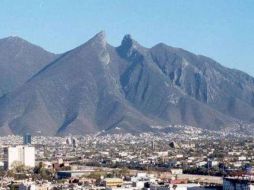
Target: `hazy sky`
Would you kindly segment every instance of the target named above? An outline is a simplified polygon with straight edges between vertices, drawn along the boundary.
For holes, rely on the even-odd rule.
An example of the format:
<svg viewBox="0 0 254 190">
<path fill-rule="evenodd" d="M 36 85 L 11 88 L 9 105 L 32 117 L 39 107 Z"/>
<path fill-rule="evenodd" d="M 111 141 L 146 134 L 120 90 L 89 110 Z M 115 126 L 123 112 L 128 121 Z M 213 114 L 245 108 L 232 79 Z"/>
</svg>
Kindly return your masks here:
<svg viewBox="0 0 254 190">
<path fill-rule="evenodd" d="M 119 45 L 123 36 L 128 33 L 135 39 L 145 46 L 150 47 L 160 42 L 163 42 L 169 45 L 183 48 L 198 54 L 202 54 L 211 57 L 226 66 L 242 70 L 254 76 L 254 0 L 147 0 L 59 0 L 0 0 L 0 38 L 11 36 L 19 36 L 48 50 L 57 53 L 66 51 L 86 41 L 101 30 L 106 31 L 108 42 L 115 46 Z"/>
</svg>

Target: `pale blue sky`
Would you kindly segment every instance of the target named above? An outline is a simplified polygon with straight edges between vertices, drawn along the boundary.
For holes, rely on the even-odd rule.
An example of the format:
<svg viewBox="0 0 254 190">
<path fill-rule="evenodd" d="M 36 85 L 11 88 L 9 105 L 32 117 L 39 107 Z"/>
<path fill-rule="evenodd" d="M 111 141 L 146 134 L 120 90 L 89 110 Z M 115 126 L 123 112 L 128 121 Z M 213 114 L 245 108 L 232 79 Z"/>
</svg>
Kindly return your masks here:
<svg viewBox="0 0 254 190">
<path fill-rule="evenodd" d="M 163 42 L 169 45 L 183 48 L 198 54 L 202 54 L 211 57 L 226 66 L 242 70 L 254 76 L 254 0 L 147 0 L 39 0 L 0 0 L 0 39 L 12 35 L 19 36 L 48 50 L 57 53 L 69 50 L 86 41 L 98 32 L 102 30 L 106 31 L 108 42 L 115 46 L 119 45 L 123 36 L 128 33 L 135 39 L 145 46 L 150 47 L 160 42 Z"/>
</svg>

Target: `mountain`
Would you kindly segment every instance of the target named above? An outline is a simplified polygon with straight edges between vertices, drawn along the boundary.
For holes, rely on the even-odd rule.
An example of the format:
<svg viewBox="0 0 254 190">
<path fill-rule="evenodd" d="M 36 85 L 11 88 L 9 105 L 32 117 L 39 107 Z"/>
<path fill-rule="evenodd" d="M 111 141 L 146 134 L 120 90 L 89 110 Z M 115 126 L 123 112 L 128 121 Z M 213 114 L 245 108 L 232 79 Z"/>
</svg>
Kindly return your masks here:
<svg viewBox="0 0 254 190">
<path fill-rule="evenodd" d="M 216 131 L 240 127 L 251 126 L 254 121 L 254 78 L 240 71 L 226 68 L 210 58 L 194 54 L 182 49 L 171 47 L 161 43 L 151 48 L 145 48 L 136 41 L 129 35 L 124 36 L 120 47 L 113 47 L 107 43 L 104 32 L 100 32 L 87 42 L 76 48 L 49 60 L 42 69 L 35 73 L 19 87 L 8 93 L 0 99 L 0 134 L 21 134 L 28 132 L 33 134 L 54 135 L 102 133 L 134 133 L 168 131 L 170 125 L 187 125 Z"/>
<path fill-rule="evenodd" d="M 9 92 L 10 92 L 25 83 L 27 80 L 44 67 L 50 62 L 54 60 L 58 56 L 48 52 L 39 47 L 28 42 L 18 37 L 7 37 L 9 38 L 0 39 L 0 69 L 1 73 L 0 78 L 0 97 Z"/>
</svg>

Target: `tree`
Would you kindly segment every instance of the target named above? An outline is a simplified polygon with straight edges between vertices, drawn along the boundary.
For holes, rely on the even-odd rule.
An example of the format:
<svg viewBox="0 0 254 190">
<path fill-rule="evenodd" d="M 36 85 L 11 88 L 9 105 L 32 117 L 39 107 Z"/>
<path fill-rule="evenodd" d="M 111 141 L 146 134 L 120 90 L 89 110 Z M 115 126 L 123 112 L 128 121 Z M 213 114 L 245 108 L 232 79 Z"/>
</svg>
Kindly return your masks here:
<svg viewBox="0 0 254 190">
<path fill-rule="evenodd" d="M 49 169 L 45 168 L 44 164 L 41 162 L 34 168 L 34 172 L 35 176 L 34 174 L 33 178 L 40 179 L 50 180 L 51 179 L 54 177 L 54 171 L 51 169 Z"/>
<path fill-rule="evenodd" d="M 25 165 L 18 161 L 14 161 L 11 166 L 12 170 L 16 173 L 19 173 L 24 172 L 28 169 L 25 167 Z"/>
<path fill-rule="evenodd" d="M 93 171 L 95 172 L 91 172 L 90 175 L 89 175 L 86 177 L 94 179 L 98 180 L 102 177 L 100 176 L 104 176 L 107 174 L 105 172 L 101 171 Z"/>
</svg>

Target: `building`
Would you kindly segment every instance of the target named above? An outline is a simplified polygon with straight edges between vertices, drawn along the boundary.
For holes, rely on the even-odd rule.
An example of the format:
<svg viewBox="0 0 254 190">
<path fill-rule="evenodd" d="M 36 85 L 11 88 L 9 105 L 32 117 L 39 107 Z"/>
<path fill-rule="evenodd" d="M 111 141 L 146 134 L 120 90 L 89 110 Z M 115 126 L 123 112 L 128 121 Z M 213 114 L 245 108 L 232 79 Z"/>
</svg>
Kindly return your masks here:
<svg viewBox="0 0 254 190">
<path fill-rule="evenodd" d="M 0 168 L 3 168 L 4 166 L 4 162 L 0 161 Z"/>
<path fill-rule="evenodd" d="M 21 190 L 36 190 L 35 184 L 31 183 L 22 183 L 20 184 L 18 189 Z"/>
<path fill-rule="evenodd" d="M 92 169 L 87 169 L 85 170 L 74 170 L 62 171 L 58 171 L 57 174 L 58 179 L 66 179 L 74 177 L 88 176 L 89 175 L 96 170 Z"/>
<path fill-rule="evenodd" d="M 223 179 L 223 190 L 254 190 L 254 181 L 253 177 L 227 177 Z"/>
<path fill-rule="evenodd" d="M 219 162 L 216 160 L 208 160 L 207 164 L 208 168 L 216 166 L 218 166 Z"/>
<path fill-rule="evenodd" d="M 18 190 L 50 190 L 52 189 L 50 184 L 49 183 L 41 184 L 37 184 L 34 182 L 24 182 L 20 184 L 18 188 Z"/>
<path fill-rule="evenodd" d="M 149 188 L 145 188 L 145 189 L 156 190 L 169 190 L 171 189 L 167 186 L 156 184 L 151 184 Z"/>
<path fill-rule="evenodd" d="M 12 169 L 12 168 L 15 163 L 22 164 L 27 167 L 35 167 L 35 148 L 30 146 L 17 146 L 15 147 L 8 147 L 4 149 L 5 165 L 5 169 Z"/>
<path fill-rule="evenodd" d="M 26 133 L 23 137 L 23 144 L 26 145 L 31 144 L 31 135 L 28 133 Z"/>
<path fill-rule="evenodd" d="M 173 168 L 170 170 L 172 175 L 179 175 L 183 174 L 183 170 L 179 168 L 174 168 L 176 169 Z"/>
<path fill-rule="evenodd" d="M 73 146 L 74 147 L 78 147 L 78 139 L 74 137 L 68 137 L 66 140 L 66 144 L 69 145 Z"/>
<path fill-rule="evenodd" d="M 105 178 L 102 183 L 103 185 L 103 186 L 111 188 L 120 187 L 123 185 L 123 179 L 119 178 Z"/>
</svg>

